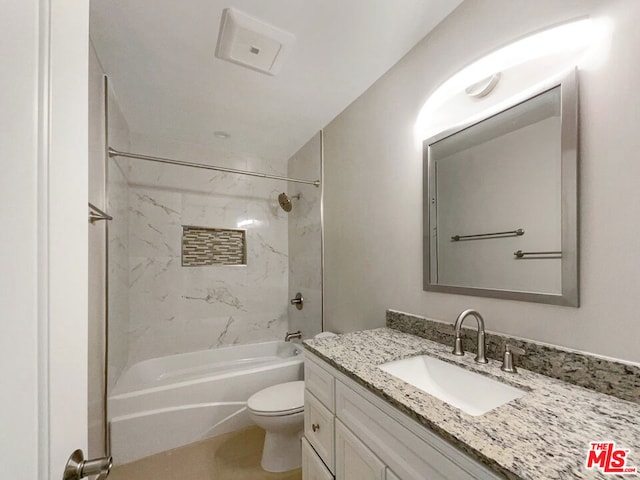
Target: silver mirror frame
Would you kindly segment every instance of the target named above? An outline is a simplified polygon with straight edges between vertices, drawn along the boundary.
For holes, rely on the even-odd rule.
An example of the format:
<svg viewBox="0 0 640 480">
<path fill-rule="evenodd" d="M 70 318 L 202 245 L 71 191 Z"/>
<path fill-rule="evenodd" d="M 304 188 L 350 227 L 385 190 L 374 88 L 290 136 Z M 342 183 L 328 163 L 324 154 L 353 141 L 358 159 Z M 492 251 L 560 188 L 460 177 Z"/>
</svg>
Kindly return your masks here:
<svg viewBox="0 0 640 480">
<path fill-rule="evenodd" d="M 426 291 L 495 298 L 575 307 L 579 307 L 579 250 L 578 197 L 579 193 L 578 170 L 578 93 L 577 70 L 573 70 L 546 83 L 536 90 L 527 92 L 526 96 L 517 99 L 506 107 L 491 111 L 481 118 L 455 126 L 428 139 L 423 142 L 423 288 Z M 432 283 L 431 274 L 431 259 L 430 222 L 432 205 L 431 198 L 435 191 L 435 164 L 430 157 L 430 145 L 494 116 L 558 86 L 561 92 L 561 228 L 562 267 L 561 295 L 550 294 L 446 285 Z"/>
</svg>

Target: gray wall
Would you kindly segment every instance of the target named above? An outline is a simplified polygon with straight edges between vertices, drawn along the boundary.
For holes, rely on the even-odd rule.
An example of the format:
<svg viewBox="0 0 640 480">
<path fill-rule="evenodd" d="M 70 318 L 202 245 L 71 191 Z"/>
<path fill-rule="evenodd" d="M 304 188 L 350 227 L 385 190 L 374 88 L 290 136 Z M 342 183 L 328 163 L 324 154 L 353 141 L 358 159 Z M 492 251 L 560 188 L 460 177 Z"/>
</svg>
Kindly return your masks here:
<svg viewBox="0 0 640 480">
<path fill-rule="evenodd" d="M 640 192 L 636 185 L 640 170 L 637 154 L 640 143 L 636 130 L 640 122 L 640 97 L 636 91 L 640 60 L 633 47 L 640 44 L 640 3 L 634 0 L 614 1 L 541 1 L 511 0 L 467 1 L 330 124 L 325 128 L 325 328 L 341 332 L 383 326 L 385 309 L 392 308 L 452 322 L 463 308 L 474 307 L 483 313 L 489 330 L 631 361 L 640 361 L 637 340 L 640 330 L 635 300 L 640 289 L 639 261 L 633 247 L 640 232 Z M 613 28 L 611 48 L 604 52 L 600 62 L 580 71 L 581 227 L 581 307 L 577 309 L 511 301 L 424 292 L 422 288 L 422 159 L 413 137 L 413 127 L 424 100 L 448 77 L 483 55 L 531 32 L 587 14 L 595 18 L 608 18 Z"/>
</svg>

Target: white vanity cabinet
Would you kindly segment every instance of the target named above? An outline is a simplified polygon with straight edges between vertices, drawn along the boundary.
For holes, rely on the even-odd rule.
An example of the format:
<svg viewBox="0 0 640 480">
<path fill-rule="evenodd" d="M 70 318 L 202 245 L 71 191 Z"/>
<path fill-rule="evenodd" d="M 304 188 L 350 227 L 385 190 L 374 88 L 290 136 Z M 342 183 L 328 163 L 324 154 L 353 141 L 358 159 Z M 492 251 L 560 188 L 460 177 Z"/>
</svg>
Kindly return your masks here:
<svg viewBox="0 0 640 480">
<path fill-rule="evenodd" d="M 476 461 L 337 370 L 310 352 L 305 352 L 305 438 L 303 442 L 303 480 L 430 480 L 496 480 L 501 478 Z"/>
</svg>

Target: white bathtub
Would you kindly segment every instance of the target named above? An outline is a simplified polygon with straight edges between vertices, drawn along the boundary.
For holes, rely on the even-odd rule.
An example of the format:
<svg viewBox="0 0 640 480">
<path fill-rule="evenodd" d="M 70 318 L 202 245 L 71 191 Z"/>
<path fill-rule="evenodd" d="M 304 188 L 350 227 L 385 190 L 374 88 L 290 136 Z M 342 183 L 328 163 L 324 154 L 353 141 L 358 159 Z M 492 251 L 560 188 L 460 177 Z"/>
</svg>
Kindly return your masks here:
<svg viewBox="0 0 640 480">
<path fill-rule="evenodd" d="M 275 341 L 257 344 L 228 347 L 176 355 L 143 361 L 128 368 L 119 378 L 108 399 L 108 407 L 112 454 L 116 464 L 127 463 L 146 456 L 239 429 L 251 424 L 246 408 L 246 402 L 252 394 L 268 386 L 303 379 L 303 358 L 301 346 L 292 343 Z"/>
</svg>

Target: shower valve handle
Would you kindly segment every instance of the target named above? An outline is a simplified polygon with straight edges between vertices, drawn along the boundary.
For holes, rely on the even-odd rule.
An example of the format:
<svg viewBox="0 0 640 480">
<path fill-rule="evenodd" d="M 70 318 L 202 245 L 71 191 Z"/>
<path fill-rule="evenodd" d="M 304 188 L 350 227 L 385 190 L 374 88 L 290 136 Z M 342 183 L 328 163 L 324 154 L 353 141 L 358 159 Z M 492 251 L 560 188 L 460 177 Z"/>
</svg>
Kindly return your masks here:
<svg viewBox="0 0 640 480">
<path fill-rule="evenodd" d="M 299 291 L 294 298 L 290 300 L 290 305 L 295 305 L 298 310 L 302 310 L 303 308 L 304 303 L 304 299 L 301 293 Z"/>
</svg>

